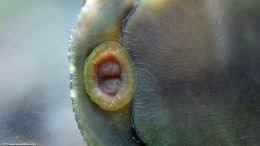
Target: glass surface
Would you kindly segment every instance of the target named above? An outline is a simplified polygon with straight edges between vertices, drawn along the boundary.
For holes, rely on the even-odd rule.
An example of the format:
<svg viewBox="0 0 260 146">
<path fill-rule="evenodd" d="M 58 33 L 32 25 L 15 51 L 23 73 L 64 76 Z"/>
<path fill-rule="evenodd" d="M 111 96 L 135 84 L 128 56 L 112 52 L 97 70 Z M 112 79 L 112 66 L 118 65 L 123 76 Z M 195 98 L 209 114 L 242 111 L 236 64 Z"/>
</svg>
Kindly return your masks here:
<svg viewBox="0 0 260 146">
<path fill-rule="evenodd" d="M 36 144 L 40 146 L 82 146 L 86 145 L 80 133 L 73 114 L 69 90 L 69 75 L 68 52 L 70 30 L 76 22 L 78 14 L 82 5 L 82 0 L 1 0 L 0 3 L 0 145 L 5 143 L 16 144 L 26 143 L 31 144 Z"/>
</svg>

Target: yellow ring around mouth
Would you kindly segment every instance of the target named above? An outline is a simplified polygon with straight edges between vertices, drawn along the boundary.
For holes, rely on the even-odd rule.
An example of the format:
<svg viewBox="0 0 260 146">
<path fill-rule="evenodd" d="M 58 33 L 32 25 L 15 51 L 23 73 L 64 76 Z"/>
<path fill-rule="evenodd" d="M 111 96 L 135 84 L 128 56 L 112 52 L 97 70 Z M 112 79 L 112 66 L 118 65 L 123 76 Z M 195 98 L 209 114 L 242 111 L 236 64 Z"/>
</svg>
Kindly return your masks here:
<svg viewBox="0 0 260 146">
<path fill-rule="evenodd" d="M 95 48 L 88 58 L 86 59 L 84 69 L 84 82 L 86 91 L 89 95 L 92 101 L 98 105 L 101 108 L 108 111 L 114 111 L 118 110 L 122 108 L 130 102 L 134 94 L 136 86 L 136 74 L 134 65 L 130 56 L 126 50 L 117 42 L 112 41 L 108 41 L 103 43 Z M 105 66 L 105 71 L 100 72 L 103 67 L 101 66 Z"/>
</svg>

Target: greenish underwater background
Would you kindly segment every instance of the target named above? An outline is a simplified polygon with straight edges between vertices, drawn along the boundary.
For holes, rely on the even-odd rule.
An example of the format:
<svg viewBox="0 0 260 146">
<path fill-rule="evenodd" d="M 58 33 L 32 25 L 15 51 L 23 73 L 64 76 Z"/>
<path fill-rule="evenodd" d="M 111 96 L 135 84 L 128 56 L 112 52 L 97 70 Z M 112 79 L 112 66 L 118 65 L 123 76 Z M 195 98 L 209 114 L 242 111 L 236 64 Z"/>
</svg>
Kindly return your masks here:
<svg viewBox="0 0 260 146">
<path fill-rule="evenodd" d="M 72 109 L 69 88 L 69 84 L 68 45 L 70 30 L 76 22 L 78 14 L 82 5 L 82 0 L 0 0 L 0 145 L 4 143 L 18 144 L 25 143 L 33 143 L 42 146 L 84 146 L 85 144 L 77 126 Z"/>
</svg>

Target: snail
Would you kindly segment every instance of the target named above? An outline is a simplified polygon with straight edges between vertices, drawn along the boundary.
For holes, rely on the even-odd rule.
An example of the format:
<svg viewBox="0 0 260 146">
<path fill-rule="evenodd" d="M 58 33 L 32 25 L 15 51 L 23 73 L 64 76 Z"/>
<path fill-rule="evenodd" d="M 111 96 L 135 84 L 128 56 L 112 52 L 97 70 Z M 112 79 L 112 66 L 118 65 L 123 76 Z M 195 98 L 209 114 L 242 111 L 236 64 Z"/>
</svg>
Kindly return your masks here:
<svg viewBox="0 0 260 146">
<path fill-rule="evenodd" d="M 69 56 L 71 80 L 71 93 L 73 109 L 80 131 L 89 146 L 144 145 L 256 145 L 260 143 L 260 129 L 259 125 L 260 119 L 260 36 L 260 2 L 252 0 L 247 1 L 237 0 L 132 0 L 90 0 L 85 1 L 71 34 Z"/>
</svg>

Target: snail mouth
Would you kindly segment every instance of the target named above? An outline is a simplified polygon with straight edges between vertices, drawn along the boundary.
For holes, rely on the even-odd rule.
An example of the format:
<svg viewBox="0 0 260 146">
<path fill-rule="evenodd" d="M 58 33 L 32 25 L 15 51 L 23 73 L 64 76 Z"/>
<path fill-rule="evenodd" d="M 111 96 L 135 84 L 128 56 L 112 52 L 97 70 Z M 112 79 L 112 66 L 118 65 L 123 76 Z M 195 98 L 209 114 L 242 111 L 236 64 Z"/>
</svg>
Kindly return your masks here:
<svg viewBox="0 0 260 146">
<path fill-rule="evenodd" d="M 101 90 L 102 91 L 108 95 L 111 96 L 115 96 L 117 92 L 118 92 L 120 88 L 122 83 L 121 74 L 121 68 L 118 62 L 113 58 L 107 58 L 101 62 L 98 68 L 98 72 L 99 86 Z"/>
<path fill-rule="evenodd" d="M 130 102 L 133 96 L 135 90 L 136 84 L 136 76 L 134 66 L 131 60 L 130 56 L 126 51 L 119 43 L 110 41 L 111 42 L 105 42 L 97 47 L 95 49 L 93 53 L 86 59 L 84 73 L 84 79 L 86 91 L 90 96 L 91 100 L 95 103 L 101 108 L 110 111 L 114 111 L 124 107 Z"/>
</svg>

